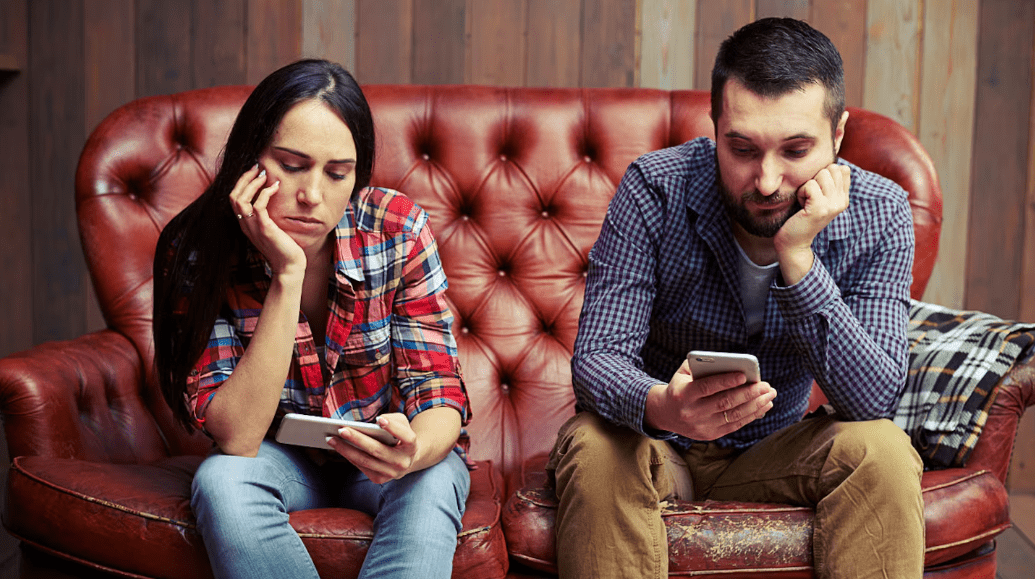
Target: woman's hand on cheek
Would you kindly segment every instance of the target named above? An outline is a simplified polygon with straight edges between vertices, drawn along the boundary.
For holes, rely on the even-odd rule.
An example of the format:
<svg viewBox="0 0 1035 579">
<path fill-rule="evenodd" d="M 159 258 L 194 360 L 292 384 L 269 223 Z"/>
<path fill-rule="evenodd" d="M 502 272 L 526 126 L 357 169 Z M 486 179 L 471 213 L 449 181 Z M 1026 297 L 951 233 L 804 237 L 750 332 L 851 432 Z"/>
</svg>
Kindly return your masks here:
<svg viewBox="0 0 1035 579">
<path fill-rule="evenodd" d="M 398 439 L 397 445 L 391 446 L 382 443 L 356 430 L 347 427 L 340 430 L 340 437 L 331 439 L 330 444 L 337 452 L 358 468 L 373 482 L 382 484 L 391 480 L 399 479 L 408 474 L 417 456 L 419 449 L 417 437 L 404 414 L 394 413 L 378 416 L 378 425 Z"/>
<path fill-rule="evenodd" d="M 230 195 L 231 206 L 237 215 L 242 231 L 268 261 L 274 274 L 304 274 L 306 263 L 305 253 L 299 245 L 272 220 L 268 212 L 268 204 L 271 197 L 279 192 L 280 186 L 279 180 L 267 185 L 266 171 L 257 165 L 244 173 L 239 179 Z"/>
</svg>

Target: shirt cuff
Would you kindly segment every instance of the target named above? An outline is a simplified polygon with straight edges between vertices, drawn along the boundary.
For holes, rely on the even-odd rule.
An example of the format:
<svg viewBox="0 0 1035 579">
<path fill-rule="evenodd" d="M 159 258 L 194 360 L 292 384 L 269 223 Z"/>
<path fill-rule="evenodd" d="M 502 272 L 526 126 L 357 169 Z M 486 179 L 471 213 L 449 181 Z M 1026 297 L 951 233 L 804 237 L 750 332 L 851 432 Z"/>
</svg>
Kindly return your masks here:
<svg viewBox="0 0 1035 579">
<path fill-rule="evenodd" d="M 772 288 L 773 295 L 776 300 L 785 319 L 793 321 L 808 317 L 822 310 L 831 302 L 839 298 L 840 290 L 821 261 L 816 257 L 808 273 L 797 283 L 790 286 L 782 286 L 777 283 Z"/>
</svg>

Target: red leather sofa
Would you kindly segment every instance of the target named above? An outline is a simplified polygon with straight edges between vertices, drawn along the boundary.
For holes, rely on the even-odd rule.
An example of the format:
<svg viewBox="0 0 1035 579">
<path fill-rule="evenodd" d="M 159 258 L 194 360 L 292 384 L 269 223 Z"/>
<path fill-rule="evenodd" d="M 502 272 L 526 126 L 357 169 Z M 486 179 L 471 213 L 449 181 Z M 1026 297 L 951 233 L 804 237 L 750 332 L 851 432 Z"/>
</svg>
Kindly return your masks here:
<svg viewBox="0 0 1035 579">
<path fill-rule="evenodd" d="M 449 280 L 461 360 L 473 405 L 472 454 L 478 461 L 456 558 L 454 578 L 550 576 L 553 566 L 552 494 L 542 488 L 542 465 L 560 424 L 573 413 L 569 362 L 580 310 L 588 252 L 597 235 L 608 202 L 627 165 L 640 154 L 712 132 L 706 92 L 635 89 L 547 89 L 458 86 L 370 86 L 365 88 L 377 123 L 379 144 L 373 183 L 406 192 L 429 212 Z M 189 480 L 211 442 L 176 425 L 153 381 L 151 334 L 151 261 L 160 227 L 201 191 L 213 174 L 223 142 L 249 87 L 222 87 L 138 100 L 115 111 L 93 133 L 82 152 L 75 187 L 81 241 L 108 328 L 65 342 L 44 344 L 0 360 L 0 405 L 11 464 L 2 522 L 22 543 L 22 576 L 44 571 L 50 576 L 209 577 L 207 559 L 189 508 Z M 1018 417 L 1035 401 L 1035 369 L 1029 361 L 1015 368 L 1002 382 L 986 429 L 967 467 L 924 474 L 928 577 L 995 577 L 994 537 L 1010 525 L 1005 480 Z M 811 577 L 811 510 L 783 505 L 696 502 L 671 504 L 666 511 L 673 573 L 728 577 Z M 933 166 L 916 139 L 889 118 L 852 109 L 841 154 L 858 165 L 893 178 L 910 192 L 918 240 L 912 295 L 920 297 L 936 259 L 941 219 L 941 194 Z M 354 577 L 370 538 L 370 518 L 342 508 L 292 513 L 292 520 L 324 577 Z"/>
</svg>

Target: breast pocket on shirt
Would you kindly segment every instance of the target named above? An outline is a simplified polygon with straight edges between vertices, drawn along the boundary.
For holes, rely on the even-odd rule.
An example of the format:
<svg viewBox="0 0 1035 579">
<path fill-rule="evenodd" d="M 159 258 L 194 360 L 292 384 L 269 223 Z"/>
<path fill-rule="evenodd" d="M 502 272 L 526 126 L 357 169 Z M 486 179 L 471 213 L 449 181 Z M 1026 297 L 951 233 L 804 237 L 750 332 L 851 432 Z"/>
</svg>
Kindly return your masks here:
<svg viewBox="0 0 1035 579">
<path fill-rule="evenodd" d="M 340 363 L 350 366 L 372 366 L 386 364 L 391 356 L 391 334 L 390 327 L 386 325 L 382 328 L 364 329 L 354 328 L 344 343 Z"/>
</svg>

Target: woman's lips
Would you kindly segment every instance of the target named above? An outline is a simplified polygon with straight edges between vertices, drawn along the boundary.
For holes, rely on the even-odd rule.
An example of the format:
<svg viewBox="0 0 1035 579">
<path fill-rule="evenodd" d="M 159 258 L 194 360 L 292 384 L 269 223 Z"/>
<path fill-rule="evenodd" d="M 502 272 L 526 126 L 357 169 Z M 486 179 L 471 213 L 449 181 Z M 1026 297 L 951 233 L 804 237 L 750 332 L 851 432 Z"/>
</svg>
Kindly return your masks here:
<svg viewBox="0 0 1035 579">
<path fill-rule="evenodd" d="M 304 231 L 310 231 L 319 229 L 323 227 L 323 223 L 316 218 L 304 216 L 290 216 L 285 218 L 285 223 L 292 229 Z"/>
</svg>

